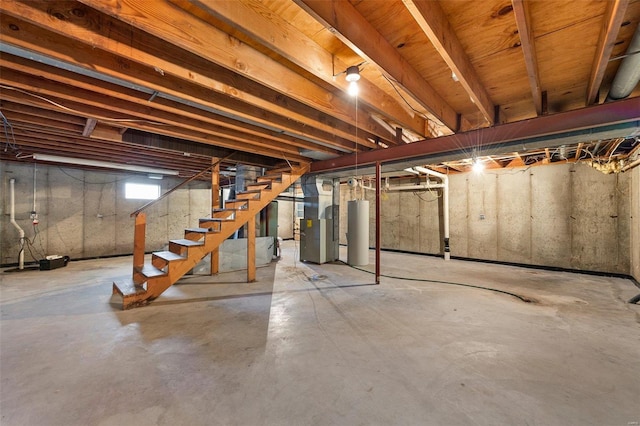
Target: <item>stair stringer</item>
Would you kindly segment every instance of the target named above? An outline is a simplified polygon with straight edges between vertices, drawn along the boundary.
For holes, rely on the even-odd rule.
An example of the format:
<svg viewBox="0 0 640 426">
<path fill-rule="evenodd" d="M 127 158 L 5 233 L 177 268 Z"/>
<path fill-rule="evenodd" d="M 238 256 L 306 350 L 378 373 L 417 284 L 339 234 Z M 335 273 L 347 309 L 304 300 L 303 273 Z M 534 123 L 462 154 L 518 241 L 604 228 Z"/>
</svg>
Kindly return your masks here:
<svg viewBox="0 0 640 426">
<path fill-rule="evenodd" d="M 168 262 L 164 274 L 152 277 L 146 278 L 146 289 L 142 291 L 145 285 L 139 272 L 134 270 L 135 292 L 129 295 L 114 283 L 114 292 L 123 295 L 123 309 L 128 309 L 134 307 L 143 306 L 154 300 L 192 269 L 208 254 L 220 246 L 229 236 L 256 216 L 259 212 L 309 170 L 309 165 L 303 165 L 288 172 L 284 172 L 278 176 L 263 176 L 258 178 L 259 182 L 270 182 L 270 187 L 261 189 L 255 198 L 251 198 L 239 200 L 236 204 L 242 204 L 235 212 L 233 220 L 217 220 L 212 218 L 211 223 L 216 224 L 218 228 L 204 234 L 204 244 L 199 246 L 190 246 L 183 249 L 186 254 L 184 259 Z"/>
</svg>

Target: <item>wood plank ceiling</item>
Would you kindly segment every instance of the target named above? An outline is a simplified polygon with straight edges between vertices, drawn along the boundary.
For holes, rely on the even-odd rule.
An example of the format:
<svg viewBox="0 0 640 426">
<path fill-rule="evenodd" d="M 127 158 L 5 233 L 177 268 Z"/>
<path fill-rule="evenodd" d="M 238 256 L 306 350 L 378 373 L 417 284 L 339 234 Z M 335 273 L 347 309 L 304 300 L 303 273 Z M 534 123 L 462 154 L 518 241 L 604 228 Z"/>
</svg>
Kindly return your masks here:
<svg viewBox="0 0 640 426">
<path fill-rule="evenodd" d="M 209 165 L 211 156 L 234 155 L 227 165 L 235 162 L 271 167 L 288 162 L 306 162 L 373 150 L 573 110 L 603 102 L 640 19 L 640 0 L 482 0 L 152 0 L 93 0 L 65 1 L 3 0 L 0 4 L 0 40 L 1 110 L 5 118 L 2 160 L 31 162 L 33 153 L 52 154 L 179 170 L 186 177 Z M 346 68 L 357 65 L 360 71 L 360 95 L 355 99 L 347 94 Z M 594 142 L 585 140 L 583 146 L 571 148 L 575 159 Z M 551 163 L 549 150 L 537 150 L 532 154 Z M 492 162 L 503 165 L 514 164 L 515 154 Z M 638 143 L 621 144 L 629 155 Z M 640 96 L 637 84 L 630 97 Z"/>
</svg>

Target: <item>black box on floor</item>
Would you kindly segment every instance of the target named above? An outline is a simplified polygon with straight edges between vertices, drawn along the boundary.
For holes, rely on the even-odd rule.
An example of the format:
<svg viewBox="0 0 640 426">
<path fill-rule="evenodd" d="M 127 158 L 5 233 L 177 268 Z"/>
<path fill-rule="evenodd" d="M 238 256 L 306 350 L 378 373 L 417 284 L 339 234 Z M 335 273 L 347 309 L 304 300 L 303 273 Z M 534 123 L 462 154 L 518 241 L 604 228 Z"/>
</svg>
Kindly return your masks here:
<svg viewBox="0 0 640 426">
<path fill-rule="evenodd" d="M 44 259 L 39 261 L 40 266 L 40 270 L 50 270 L 55 269 L 66 266 L 66 263 L 64 257 L 59 257 L 61 258 L 51 259 Z"/>
</svg>

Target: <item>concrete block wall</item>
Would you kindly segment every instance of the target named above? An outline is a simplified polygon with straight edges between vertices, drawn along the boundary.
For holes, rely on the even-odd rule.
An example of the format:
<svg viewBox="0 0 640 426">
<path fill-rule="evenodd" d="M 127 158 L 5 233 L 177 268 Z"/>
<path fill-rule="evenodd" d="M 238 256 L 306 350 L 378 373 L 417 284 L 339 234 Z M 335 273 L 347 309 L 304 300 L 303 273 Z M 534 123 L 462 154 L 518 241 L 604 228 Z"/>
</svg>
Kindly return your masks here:
<svg viewBox="0 0 640 426">
<path fill-rule="evenodd" d="M 467 173 L 450 175 L 450 227 L 452 256 L 603 272 L 630 274 L 632 265 L 638 264 L 638 248 L 632 248 L 631 237 L 640 242 L 637 220 L 632 223 L 632 205 L 630 193 L 638 194 L 638 174 L 605 175 L 584 164 L 558 164 L 545 166 L 504 170 L 489 170 L 482 174 Z M 442 254 L 441 201 L 436 192 L 420 191 L 397 191 L 382 194 L 381 223 L 382 247 L 422 253 Z M 370 222 L 370 245 L 374 247 L 375 225 L 374 209 L 375 193 L 367 191 L 364 198 L 371 201 Z M 341 209 L 341 244 L 346 244 L 346 209 Z M 341 206 L 353 197 L 351 189 L 343 186 L 341 190 Z"/>
<path fill-rule="evenodd" d="M 30 213 L 33 207 L 33 191 L 34 165 L 4 162 L 0 168 L 1 186 L 0 209 L 0 263 L 4 265 L 17 263 L 19 247 L 18 231 L 10 224 L 9 179 L 15 178 L 16 220 L 25 231 L 27 237 L 34 242 L 34 256 L 25 249 L 25 262 L 30 262 L 43 255 L 58 254 L 76 258 L 97 257 L 132 253 L 133 247 L 133 231 L 134 219 L 129 216 L 132 211 L 145 204 L 145 200 L 127 200 L 124 196 L 124 186 L 126 182 L 153 184 L 160 184 L 162 193 L 177 185 L 182 179 L 167 178 L 160 180 L 151 180 L 146 175 L 89 171 L 66 167 L 38 165 L 36 169 L 36 209 L 39 221 L 37 237 L 30 218 Z M 198 218 L 207 216 L 210 211 L 210 191 L 208 182 L 195 182 L 177 191 L 147 210 L 147 223 L 146 246 L 148 251 L 162 249 L 169 239 L 181 238 L 184 234 L 184 228 L 197 226 Z"/>
</svg>

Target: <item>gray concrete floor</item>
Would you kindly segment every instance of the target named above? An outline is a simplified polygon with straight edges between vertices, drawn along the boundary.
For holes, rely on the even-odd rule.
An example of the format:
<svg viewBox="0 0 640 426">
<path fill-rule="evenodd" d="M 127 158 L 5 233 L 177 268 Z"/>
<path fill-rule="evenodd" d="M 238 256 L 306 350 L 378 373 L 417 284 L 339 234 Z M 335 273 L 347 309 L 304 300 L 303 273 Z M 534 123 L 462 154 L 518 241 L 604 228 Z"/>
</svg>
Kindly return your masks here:
<svg viewBox="0 0 640 426">
<path fill-rule="evenodd" d="M 535 300 L 532 304 L 504 294 L 447 284 L 383 278 L 380 286 L 372 285 L 373 276 L 343 265 L 313 265 L 294 262 L 295 244 L 286 241 L 281 261 L 258 270 L 258 283 L 243 283 L 245 272 L 187 277 L 148 307 L 120 312 L 117 298 L 111 296 L 111 281 L 129 276 L 131 257 L 71 262 L 65 269 L 0 274 L 0 425 L 596 425 L 636 425 L 640 420 L 640 306 L 624 303 L 639 291 L 629 280 L 539 270 L 391 253 L 382 254 L 382 271 L 387 275 L 448 281 L 507 290 Z"/>
</svg>

